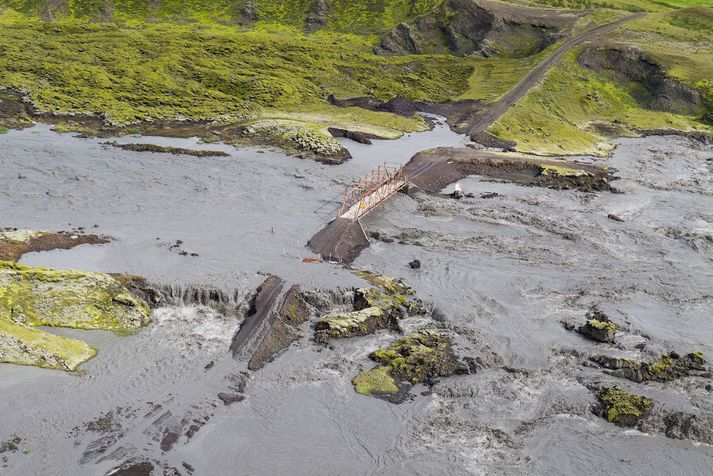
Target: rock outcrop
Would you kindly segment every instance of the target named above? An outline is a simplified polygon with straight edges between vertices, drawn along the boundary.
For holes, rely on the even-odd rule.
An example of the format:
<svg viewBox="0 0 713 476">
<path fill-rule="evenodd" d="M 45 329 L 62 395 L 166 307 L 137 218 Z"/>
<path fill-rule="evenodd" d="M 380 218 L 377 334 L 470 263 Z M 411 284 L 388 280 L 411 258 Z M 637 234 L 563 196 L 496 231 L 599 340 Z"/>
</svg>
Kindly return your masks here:
<svg viewBox="0 0 713 476">
<path fill-rule="evenodd" d="M 610 422 L 622 427 L 634 427 L 650 412 L 655 403 L 650 398 L 629 393 L 618 387 L 604 388 L 597 396 L 601 406 L 597 411 Z"/>
<path fill-rule="evenodd" d="M 630 46 L 590 46 L 583 49 L 578 59 L 579 64 L 586 68 L 605 73 L 614 80 L 627 86 L 636 100 L 645 108 L 679 114 L 692 115 L 701 115 L 704 110 L 704 100 L 699 92 L 668 74 L 665 68 L 639 48 Z M 632 83 L 637 87 L 629 87 Z"/>
<path fill-rule="evenodd" d="M 28 267 L 0 260 L 0 361 L 12 363 L 73 371 L 81 364 L 95 355 L 96 351 L 83 341 L 60 337 L 35 328 L 43 326 L 109 330 L 121 333 L 133 332 L 150 322 L 150 309 L 147 303 L 131 294 L 119 281 L 107 274 Z"/>
<path fill-rule="evenodd" d="M 385 398 L 395 401 L 390 397 L 398 395 L 404 396 L 404 390 L 410 385 L 421 383 L 431 383 L 435 378 L 450 376 L 457 372 L 459 368 L 459 364 L 452 351 L 450 339 L 446 336 L 433 329 L 423 329 L 403 337 L 391 345 L 372 352 L 369 357 L 380 365 L 357 375 L 352 381 L 356 391 L 362 394 Z"/>
<path fill-rule="evenodd" d="M 380 45 L 375 51 L 380 54 L 419 54 L 450 53 L 462 56 L 477 53 L 488 56 L 526 57 L 543 50 L 568 33 L 580 13 L 525 7 L 484 0 L 446 0 L 436 9 L 408 23 L 401 23 L 383 38 Z"/>
<path fill-rule="evenodd" d="M 595 309 L 589 312 L 586 317 L 587 319 L 586 323 L 578 328 L 577 331 L 584 336 L 593 340 L 606 343 L 611 343 L 615 342 L 615 335 L 617 328 L 616 324 L 610 321 L 608 317 L 603 313 Z"/>
<path fill-rule="evenodd" d="M 422 303 L 413 297 L 413 290 L 396 279 L 367 272 L 356 272 L 359 276 L 368 281 L 376 287 L 372 288 L 360 288 L 355 291 L 352 310 L 326 316 L 315 324 L 315 340 L 319 342 L 326 342 L 332 339 L 368 335 L 380 329 L 398 328 L 398 320 L 409 314 L 418 314 L 427 312 Z"/>
<path fill-rule="evenodd" d="M 603 367 L 610 370 L 609 374 L 639 383 L 651 381 L 669 381 L 706 371 L 706 362 L 703 355 L 699 352 L 694 352 L 682 357 L 675 353 L 660 356 L 655 362 L 639 362 L 629 359 L 605 356 L 601 355 L 592 357 L 591 360 Z"/>
<path fill-rule="evenodd" d="M 7 230 L 0 232 L 0 260 L 9 261 L 18 261 L 25 253 L 43 251 L 47 251 L 57 249 L 70 249 L 77 246 L 85 244 L 104 244 L 109 242 L 109 238 L 90 234 L 84 234 L 81 230 L 55 233 L 50 232 L 29 230 Z"/>
</svg>

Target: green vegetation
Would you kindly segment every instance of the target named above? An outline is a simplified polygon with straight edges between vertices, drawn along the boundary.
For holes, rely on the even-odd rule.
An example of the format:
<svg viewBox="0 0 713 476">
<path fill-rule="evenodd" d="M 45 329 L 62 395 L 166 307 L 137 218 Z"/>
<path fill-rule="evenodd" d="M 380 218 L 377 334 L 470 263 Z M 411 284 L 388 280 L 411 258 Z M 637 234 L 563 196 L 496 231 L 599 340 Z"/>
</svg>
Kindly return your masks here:
<svg viewBox="0 0 713 476">
<path fill-rule="evenodd" d="M 356 392 L 364 395 L 381 394 L 393 394 L 399 391 L 399 387 L 397 383 L 391 375 L 388 367 L 378 367 L 361 373 L 351 380 Z"/>
<path fill-rule="evenodd" d="M 408 297 L 413 295 L 413 290 L 395 278 L 379 275 L 365 271 L 357 271 L 357 275 L 373 284 L 377 288 L 360 288 L 356 289 L 353 310 L 324 317 L 315 325 L 317 341 L 325 341 L 332 338 L 341 338 L 368 335 L 380 329 L 395 327 L 396 321 L 409 312 L 418 312 L 423 309 L 419 301 Z"/>
<path fill-rule="evenodd" d="M 709 0 L 514 0 L 514 3 L 518 3 L 527 4 L 535 6 L 546 6 L 562 8 L 579 9 L 600 9 L 623 10 L 631 12 L 654 12 L 686 7 L 711 5 Z"/>
<path fill-rule="evenodd" d="M 0 84 L 15 89 L 26 90 L 40 112 L 101 113 L 109 123 L 120 124 L 167 118 L 216 119 L 241 118 L 267 108 L 296 112 L 307 105 L 323 104 L 329 92 L 339 96 L 370 95 L 386 98 L 402 94 L 414 99 L 445 100 L 461 90 L 473 70 L 466 60 L 458 61 L 443 57 L 382 58 L 370 54 L 371 44 L 364 38 L 346 35 L 315 34 L 309 35 L 283 28 L 261 29 L 243 32 L 219 26 L 196 28 L 164 24 L 131 28 L 112 25 L 70 22 L 46 23 L 5 14 L 0 19 Z M 114 51 L 122 51 L 119 59 Z"/>
<path fill-rule="evenodd" d="M 640 419 L 647 415 L 654 405 L 653 401 L 645 396 L 641 396 L 629 393 L 617 387 L 614 387 L 606 389 L 600 393 L 598 397 L 604 409 L 608 421 L 619 426 L 632 427 L 636 425 Z"/>
<path fill-rule="evenodd" d="M 95 355 L 96 351 L 80 340 L 59 337 L 34 328 L 38 326 L 63 327 L 81 329 L 100 329 L 126 333 L 137 329 L 149 322 L 150 309 L 146 303 L 134 297 L 114 278 L 106 274 L 29 267 L 0 260 L 0 345 L 0 361 L 73 371 L 83 362 Z"/>
<path fill-rule="evenodd" d="M 378 349 L 370 354 L 369 358 L 381 364 L 373 369 L 362 372 L 351 380 L 356 392 L 361 394 L 382 396 L 387 395 L 393 395 L 400 391 L 399 382 L 407 381 L 413 384 L 429 382 L 438 377 L 452 376 L 458 366 L 451 349 L 450 339 L 444 335 L 432 329 L 424 329 L 408 335 L 398 340 L 392 345 Z"/>
<path fill-rule="evenodd" d="M 384 310 L 379 307 L 373 306 L 361 310 L 331 315 L 324 318 L 317 323 L 316 328 L 322 337 L 337 338 L 360 336 L 366 335 L 380 328 L 385 328 L 389 325 L 389 320 L 385 315 Z"/>
<path fill-rule="evenodd" d="M 361 278 L 380 288 L 383 291 L 391 295 L 400 295 L 404 296 L 409 295 L 413 295 L 414 293 L 413 289 L 406 285 L 399 279 L 383 275 L 379 275 L 368 271 L 357 271 L 355 274 Z"/>
<path fill-rule="evenodd" d="M 370 96 L 386 99 L 399 95 L 430 102 L 464 99 L 494 101 L 509 90 L 558 45 L 552 45 L 540 53 L 515 59 L 508 53 L 532 51 L 527 29 L 500 37 L 488 44 L 488 57 L 476 55 L 458 57 L 447 54 L 376 56 L 372 50 L 395 25 L 435 10 L 439 0 L 332 0 L 327 7 L 310 0 L 246 0 L 207 2 L 112 0 L 0 0 L 0 87 L 26 92 L 38 112 L 63 114 L 73 124 L 56 124 L 56 130 L 82 130 L 98 126 L 77 124 L 84 117 L 100 117 L 111 132 L 147 132 L 159 122 L 193 120 L 209 122 L 212 127 L 239 126 L 233 130 L 250 132 L 220 139 L 281 147 L 291 153 L 309 152 L 324 157 L 345 158 L 345 149 L 326 132 L 328 127 L 356 130 L 391 139 L 426 127 L 422 120 L 356 109 L 339 109 L 326 104 L 329 93 L 341 97 Z M 708 111 L 697 117 L 649 109 L 637 99 L 641 87 L 579 66 L 575 50 L 489 131 L 502 139 L 516 141 L 521 151 L 551 154 L 609 153 L 611 136 L 633 136 L 643 129 L 664 128 L 712 131 L 700 119 L 713 109 L 713 9 L 706 0 L 512 0 L 520 4 L 592 10 L 577 22 L 576 31 L 617 19 L 635 10 L 649 13 L 606 39 L 639 46 L 670 75 L 702 93 Z M 29 124 L 28 120 L 8 121 L 3 113 L 8 103 L 0 91 L 0 128 Z M 14 116 L 25 114 L 16 107 Z"/>
<path fill-rule="evenodd" d="M 392 376 L 399 380 L 408 381 L 415 384 L 440 376 L 449 375 L 455 371 L 455 364 L 452 353 L 449 339 L 435 330 L 425 329 L 403 337 L 390 346 L 376 350 L 370 354 L 370 358 L 389 368 Z"/>
<path fill-rule="evenodd" d="M 25 15 L 51 20 L 74 19 L 133 24 L 166 22 L 188 24 L 214 24 L 237 25 L 255 22 L 280 24 L 300 28 L 308 23 L 313 10 L 312 0 L 225 0 L 211 1 L 203 0 L 187 2 L 179 0 L 68 0 L 64 2 L 53 0 L 2 0 L 0 5 L 13 9 Z M 427 12 L 438 4 L 440 0 L 332 0 L 322 14 L 327 30 L 368 35 L 392 28 L 399 23 Z"/>
<path fill-rule="evenodd" d="M 483 58 L 473 58 L 475 71 L 468 80 L 467 90 L 458 95 L 456 99 L 476 99 L 491 102 L 497 100 L 511 89 L 530 72 L 532 68 L 554 50 L 560 44 L 558 43 L 535 55 L 522 58 L 501 57 Z"/>
<path fill-rule="evenodd" d="M 699 122 L 699 118 L 646 109 L 633 96 L 634 90 L 579 65 L 577 61 L 579 50 L 573 50 L 547 76 L 540 85 L 532 89 L 528 95 L 517 103 L 490 129 L 491 133 L 503 139 L 517 141 L 519 150 L 530 152 L 549 154 L 606 154 L 612 149 L 606 137 L 609 129 L 612 135 L 634 136 L 641 129 L 668 128 L 682 130 L 696 129 L 705 130 L 711 129 Z"/>
</svg>

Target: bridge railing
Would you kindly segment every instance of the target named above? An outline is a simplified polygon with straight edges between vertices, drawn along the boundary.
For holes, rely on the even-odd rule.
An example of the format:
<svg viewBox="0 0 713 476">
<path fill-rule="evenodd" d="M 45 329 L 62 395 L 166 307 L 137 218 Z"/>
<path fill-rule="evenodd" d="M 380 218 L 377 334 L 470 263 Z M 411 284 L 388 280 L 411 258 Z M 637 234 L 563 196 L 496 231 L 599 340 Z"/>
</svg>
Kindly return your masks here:
<svg viewBox="0 0 713 476">
<path fill-rule="evenodd" d="M 358 218 L 377 206 L 394 194 L 403 186 L 404 182 L 403 166 L 395 167 L 390 167 L 385 164 L 373 170 L 360 180 L 348 188 L 345 193 L 342 205 L 339 211 L 340 217 L 354 207 L 358 203 L 359 207 L 352 218 Z"/>
</svg>

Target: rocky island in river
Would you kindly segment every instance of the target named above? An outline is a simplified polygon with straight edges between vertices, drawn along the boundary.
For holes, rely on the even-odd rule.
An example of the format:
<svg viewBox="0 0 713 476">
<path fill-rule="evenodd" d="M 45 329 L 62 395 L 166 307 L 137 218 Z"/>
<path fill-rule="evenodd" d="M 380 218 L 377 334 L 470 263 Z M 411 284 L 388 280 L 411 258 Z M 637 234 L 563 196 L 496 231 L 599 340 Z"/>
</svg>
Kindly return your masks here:
<svg viewBox="0 0 713 476">
<path fill-rule="evenodd" d="M 222 0 L 217 2 L 0 0 L 0 472 L 14 475 L 453 474 L 710 474 L 713 463 L 713 297 L 713 8 L 708 0 L 377 0 Z"/>
</svg>

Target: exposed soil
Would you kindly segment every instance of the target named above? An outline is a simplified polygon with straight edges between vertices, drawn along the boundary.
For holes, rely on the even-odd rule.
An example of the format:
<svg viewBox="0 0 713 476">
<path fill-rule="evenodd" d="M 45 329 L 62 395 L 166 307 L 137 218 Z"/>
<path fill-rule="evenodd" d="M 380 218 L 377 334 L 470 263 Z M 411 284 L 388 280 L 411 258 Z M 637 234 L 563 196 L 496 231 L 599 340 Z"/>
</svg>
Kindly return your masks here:
<svg viewBox="0 0 713 476">
<path fill-rule="evenodd" d="M 528 185 L 559 189 L 571 189 L 576 188 L 584 191 L 599 190 L 613 190 L 609 182 L 613 179 L 611 172 L 600 167 L 572 162 L 566 162 L 521 155 L 508 155 L 470 149 L 438 148 L 417 153 L 404 168 L 404 174 L 411 183 L 428 192 L 437 193 L 450 184 L 470 175 L 481 175 Z M 565 167 L 573 171 L 572 175 L 545 172 L 543 167 Z"/>
<path fill-rule="evenodd" d="M 208 150 L 200 150 L 165 146 L 161 146 L 154 144 L 142 144 L 138 143 L 122 144 L 113 141 L 111 142 L 106 142 L 107 145 L 125 150 L 140 152 L 165 153 L 179 155 L 186 155 L 198 157 L 226 157 L 230 155 L 224 151 Z"/>
<path fill-rule="evenodd" d="M 352 263 L 364 248 L 368 247 L 369 243 L 358 221 L 354 221 L 347 218 L 339 217 L 330 223 L 316 234 L 309 240 L 308 245 L 313 252 L 319 254 L 326 260 L 339 262 L 344 264 L 348 264 Z"/>
<path fill-rule="evenodd" d="M 58 233 L 46 233 L 33 237 L 26 241 L 0 241 L 0 260 L 9 261 L 18 261 L 25 253 L 63 249 L 67 250 L 83 244 L 105 244 L 111 242 L 108 237 L 70 232 L 62 232 Z"/>
</svg>

